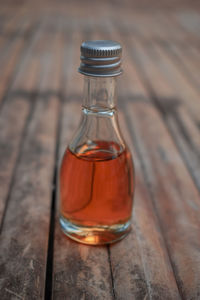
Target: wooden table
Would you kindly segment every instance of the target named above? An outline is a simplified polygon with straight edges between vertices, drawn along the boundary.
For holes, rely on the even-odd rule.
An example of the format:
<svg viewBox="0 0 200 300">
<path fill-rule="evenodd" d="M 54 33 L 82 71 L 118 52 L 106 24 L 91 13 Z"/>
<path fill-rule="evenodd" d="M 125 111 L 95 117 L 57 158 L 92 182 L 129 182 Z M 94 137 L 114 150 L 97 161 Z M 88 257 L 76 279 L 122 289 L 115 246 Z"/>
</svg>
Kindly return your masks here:
<svg viewBox="0 0 200 300">
<path fill-rule="evenodd" d="M 52 299 L 89 299 L 171 299 L 200 299 L 200 132 L 200 6 L 197 2 L 190 5 L 186 1 L 156 2 L 142 1 L 101 1 L 97 2 L 83 1 L 45 1 L 9 1 L 0 4 L 0 191 L 0 299 Z M 82 245 L 67 239 L 61 232 L 58 222 L 58 202 L 56 198 L 56 183 L 58 166 L 64 150 L 79 122 L 83 77 L 76 71 L 79 64 L 79 46 L 84 39 L 112 39 L 120 41 L 124 48 L 123 57 L 124 75 L 120 78 L 118 92 L 121 128 L 134 156 L 136 171 L 136 187 L 132 231 L 124 240 L 111 246 L 97 247 Z"/>
</svg>

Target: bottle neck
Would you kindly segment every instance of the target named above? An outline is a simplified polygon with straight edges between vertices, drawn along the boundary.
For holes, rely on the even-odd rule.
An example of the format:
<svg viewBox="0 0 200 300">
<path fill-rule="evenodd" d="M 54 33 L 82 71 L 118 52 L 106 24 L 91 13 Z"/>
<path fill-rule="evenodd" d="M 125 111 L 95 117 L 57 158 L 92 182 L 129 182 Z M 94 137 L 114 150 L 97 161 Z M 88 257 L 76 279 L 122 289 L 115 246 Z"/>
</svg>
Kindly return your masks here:
<svg viewBox="0 0 200 300">
<path fill-rule="evenodd" d="M 114 155 L 121 153 L 125 148 L 125 144 L 118 125 L 118 119 L 116 107 L 116 77 L 99 77 L 85 76 L 84 83 L 84 94 L 82 111 L 81 120 L 78 128 L 76 133 L 69 146 L 69 149 L 74 153 L 82 155 L 88 151 L 92 151 L 98 148 L 98 145 L 107 152 L 109 151 Z"/>
<path fill-rule="evenodd" d="M 116 77 L 98 77 L 84 76 L 84 90 L 83 107 L 84 107 L 90 110 L 97 111 L 111 110 L 115 108 L 116 106 Z"/>
</svg>

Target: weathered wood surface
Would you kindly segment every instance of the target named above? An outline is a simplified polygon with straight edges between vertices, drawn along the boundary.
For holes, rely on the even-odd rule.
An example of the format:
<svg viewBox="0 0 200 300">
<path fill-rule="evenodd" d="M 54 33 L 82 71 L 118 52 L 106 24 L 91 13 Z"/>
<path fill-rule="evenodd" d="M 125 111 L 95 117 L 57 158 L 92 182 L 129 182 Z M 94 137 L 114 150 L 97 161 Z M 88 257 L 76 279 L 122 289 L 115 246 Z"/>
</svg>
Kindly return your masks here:
<svg viewBox="0 0 200 300">
<path fill-rule="evenodd" d="M 0 3 L 0 225 L 0 299 L 137 299 L 200 299 L 200 294 L 200 193 L 200 33 L 200 7 L 198 3 L 177 0 L 164 2 L 148 1 L 114 1 L 84 2 L 76 1 L 46 2 L 36 1 Z M 124 74 L 119 80 L 119 103 L 121 128 L 133 154 L 136 171 L 136 190 L 133 214 L 132 232 L 122 241 L 111 246 L 95 247 L 77 244 L 62 235 L 58 221 L 58 192 L 56 184 L 61 157 L 79 121 L 82 89 L 82 77 L 77 72 L 79 61 L 79 46 L 84 39 L 117 39 L 124 45 Z"/>
</svg>

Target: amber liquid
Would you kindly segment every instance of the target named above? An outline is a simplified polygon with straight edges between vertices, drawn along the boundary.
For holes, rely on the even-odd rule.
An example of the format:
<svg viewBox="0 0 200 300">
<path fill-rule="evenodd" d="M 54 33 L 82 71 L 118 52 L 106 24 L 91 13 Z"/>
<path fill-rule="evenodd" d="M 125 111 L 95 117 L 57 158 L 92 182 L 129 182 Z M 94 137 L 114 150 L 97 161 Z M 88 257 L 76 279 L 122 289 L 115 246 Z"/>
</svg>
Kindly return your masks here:
<svg viewBox="0 0 200 300">
<path fill-rule="evenodd" d="M 109 239 L 113 239 L 112 233 L 106 237 L 106 232 L 113 226 L 118 226 L 129 221 L 131 216 L 133 196 L 133 166 L 131 157 L 129 151 L 125 150 L 120 153 L 118 153 L 120 147 L 115 143 L 102 141 L 95 141 L 96 146 L 87 150 L 80 154 L 75 154 L 67 149 L 63 158 L 60 174 L 60 187 L 61 209 L 61 215 L 70 222 L 79 226 L 91 228 L 101 228 L 105 229 L 101 236 L 101 240 L 95 239 L 95 241 L 91 239 L 92 233 L 89 240 L 81 240 L 87 243 L 98 243 L 109 242 Z M 87 148 L 86 145 L 81 148 Z"/>
</svg>

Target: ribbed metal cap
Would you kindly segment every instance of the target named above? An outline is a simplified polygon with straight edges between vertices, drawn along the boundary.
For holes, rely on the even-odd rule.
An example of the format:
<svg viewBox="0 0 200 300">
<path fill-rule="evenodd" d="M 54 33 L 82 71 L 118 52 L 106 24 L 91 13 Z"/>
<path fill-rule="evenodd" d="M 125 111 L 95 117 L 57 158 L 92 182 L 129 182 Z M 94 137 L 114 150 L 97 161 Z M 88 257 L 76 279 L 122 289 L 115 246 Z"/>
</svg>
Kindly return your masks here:
<svg viewBox="0 0 200 300">
<path fill-rule="evenodd" d="M 109 40 L 95 40 L 93 41 L 86 41 L 82 43 L 81 48 L 81 63 L 79 68 L 79 72 L 85 75 L 102 77 L 117 76 L 122 73 L 121 64 L 122 46 L 118 42 Z"/>
</svg>

